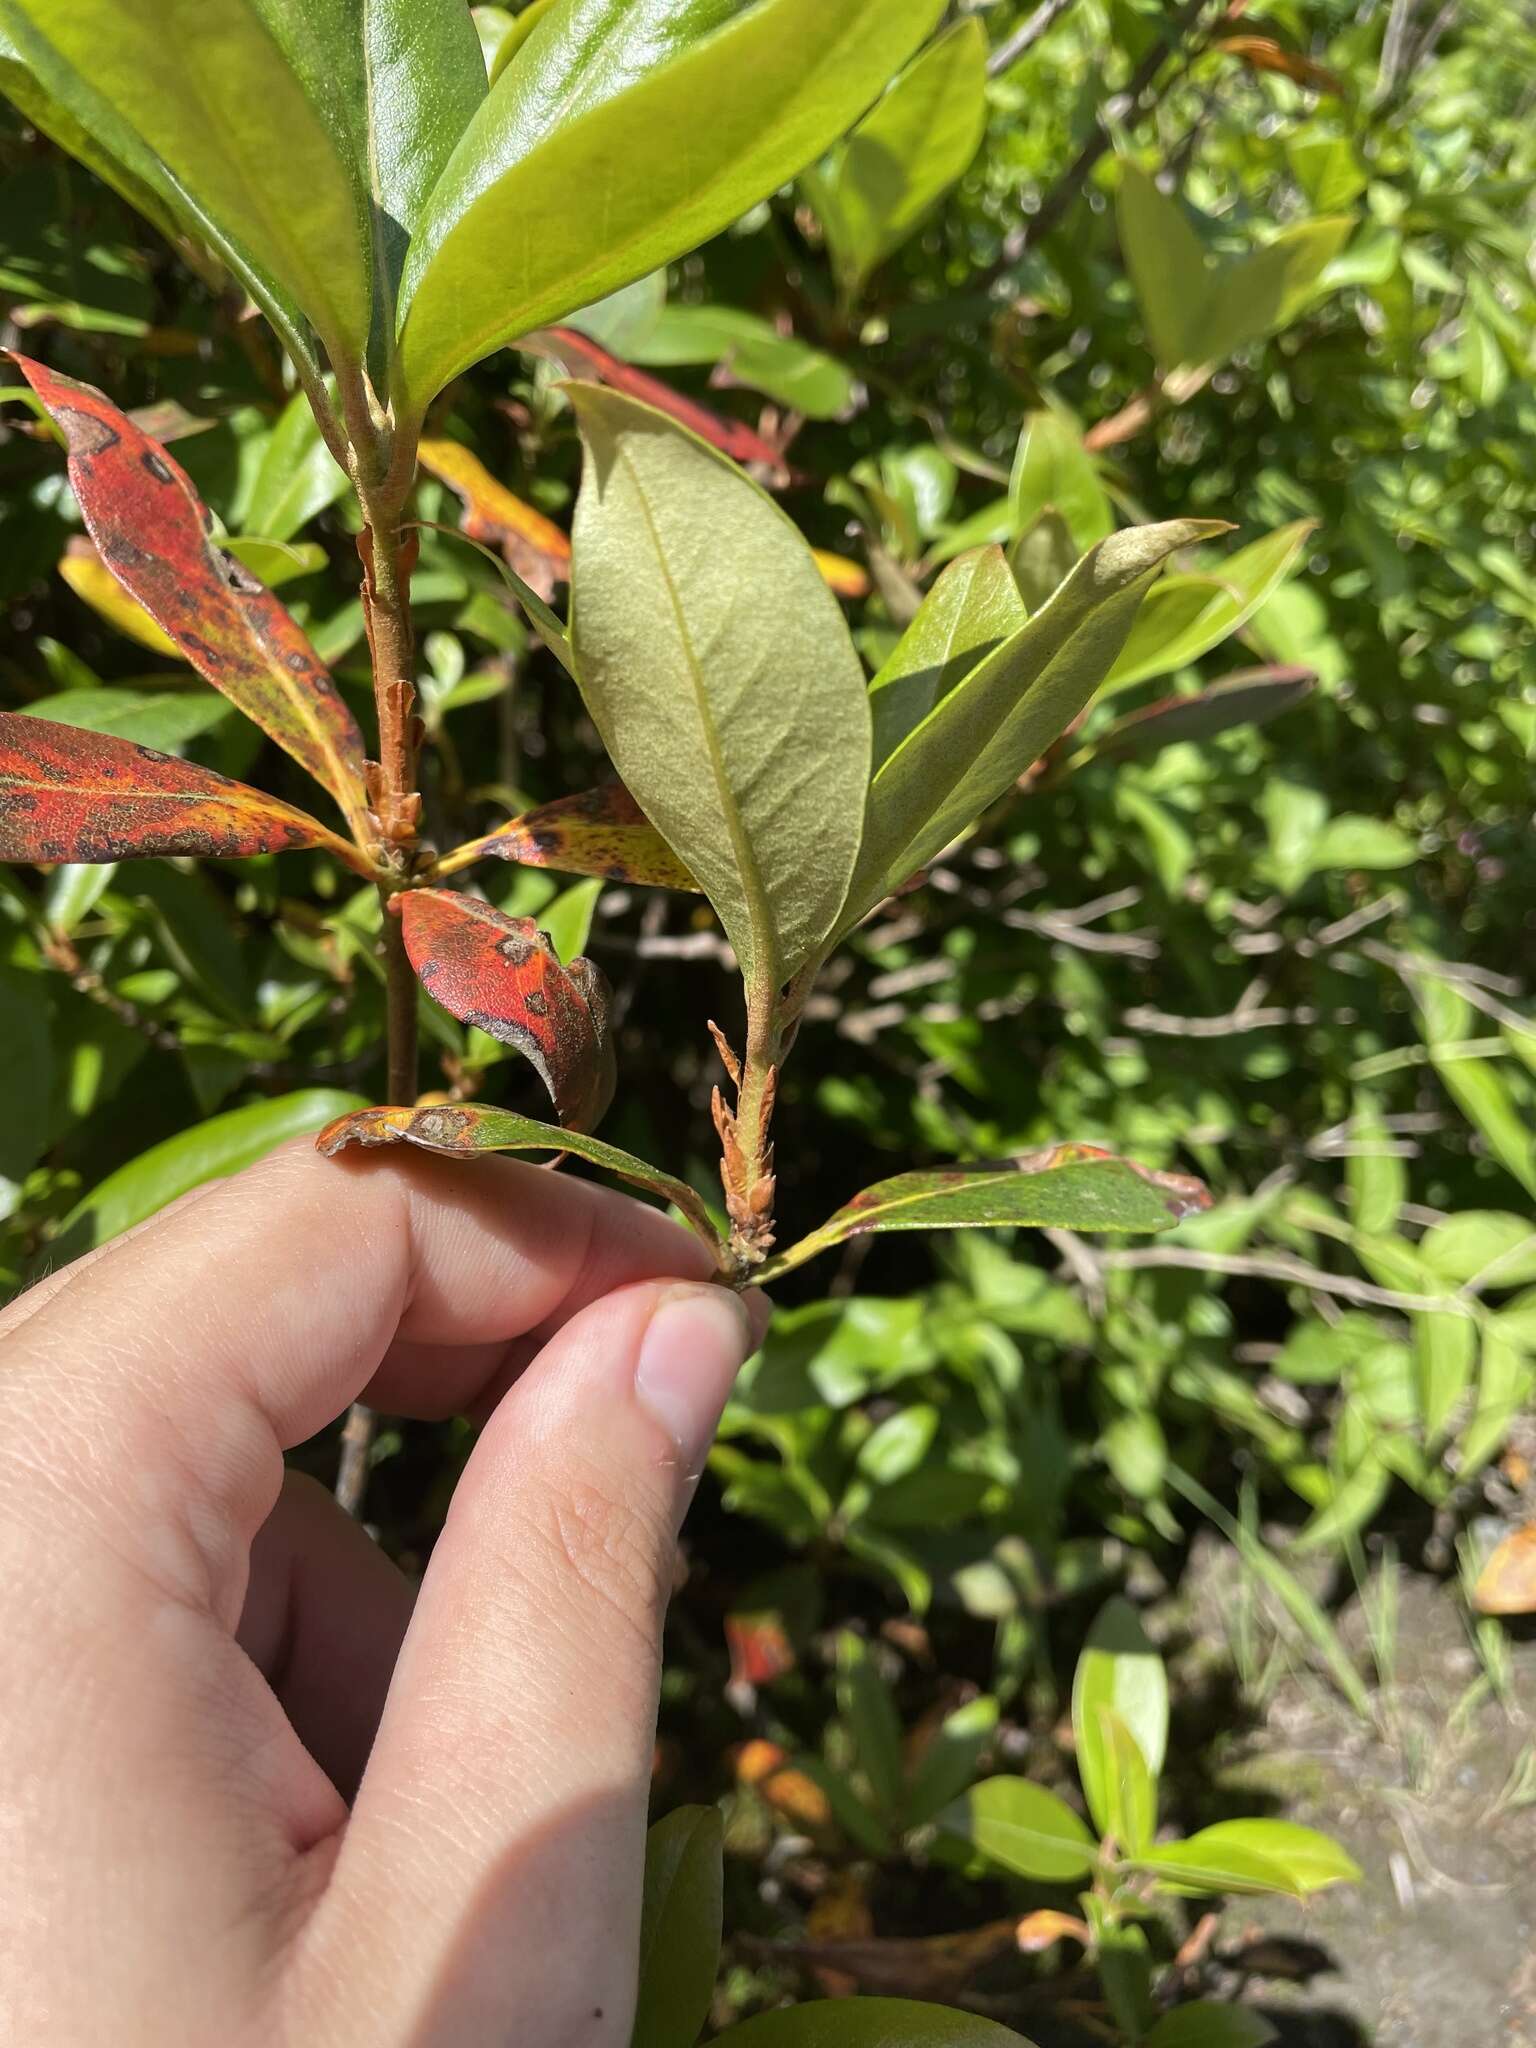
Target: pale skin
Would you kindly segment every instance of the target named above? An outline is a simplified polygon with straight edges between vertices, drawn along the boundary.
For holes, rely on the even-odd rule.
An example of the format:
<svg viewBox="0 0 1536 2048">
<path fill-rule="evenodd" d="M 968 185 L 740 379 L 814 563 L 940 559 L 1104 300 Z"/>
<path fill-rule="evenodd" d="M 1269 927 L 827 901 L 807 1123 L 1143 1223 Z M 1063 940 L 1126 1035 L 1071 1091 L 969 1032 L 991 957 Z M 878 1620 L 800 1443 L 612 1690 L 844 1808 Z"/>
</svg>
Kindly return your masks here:
<svg viewBox="0 0 1536 2048">
<path fill-rule="evenodd" d="M 0 2040 L 51 2048 L 626 2048 L 633 2012 L 641 1878 L 664 1608 L 673 1577 L 676 1535 L 732 1379 L 763 1327 L 765 1305 L 707 1283 L 708 1254 L 688 1235 L 629 1198 L 521 1162 L 352 1157 L 326 1162 L 302 1144 L 206 1190 L 19 1298 L 0 1318 Z M 392 1414 L 485 1420 L 419 1593 L 314 1484 L 284 1476 L 282 1456 L 362 1398 Z"/>
</svg>

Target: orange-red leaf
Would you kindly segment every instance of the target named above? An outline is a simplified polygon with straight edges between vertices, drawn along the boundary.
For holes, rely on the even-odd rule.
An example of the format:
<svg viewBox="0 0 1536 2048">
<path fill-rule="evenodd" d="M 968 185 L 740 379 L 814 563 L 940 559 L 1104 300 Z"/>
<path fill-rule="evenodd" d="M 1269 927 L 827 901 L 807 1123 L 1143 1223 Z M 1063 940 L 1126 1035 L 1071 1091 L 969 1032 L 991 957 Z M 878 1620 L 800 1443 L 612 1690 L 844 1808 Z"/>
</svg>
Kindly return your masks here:
<svg viewBox="0 0 1536 2048">
<path fill-rule="evenodd" d="M 871 583 L 869 574 L 860 564 L 845 557 L 819 549 L 813 551 L 817 565 L 829 587 L 839 596 L 852 600 L 861 599 L 869 594 Z"/>
<path fill-rule="evenodd" d="M 1250 34 L 1239 34 L 1218 39 L 1212 47 L 1235 57 L 1254 69 L 1284 76 L 1297 84 L 1317 92 L 1347 97 L 1347 88 L 1338 75 L 1304 54 L 1287 49 L 1272 37 Z"/>
<path fill-rule="evenodd" d="M 103 562 L 197 670 L 324 786 L 350 818 L 360 819 L 364 808 L 364 745 L 359 729 L 302 631 L 277 599 L 209 536 L 209 514 L 179 464 L 98 391 L 13 352 L 13 359 L 66 438 L 70 482 Z"/>
<path fill-rule="evenodd" d="M 417 453 L 421 467 L 447 485 L 464 505 L 463 531 L 469 538 L 498 549 L 510 565 L 547 603 L 557 584 L 570 580 L 571 545 L 566 533 L 500 483 L 473 452 L 461 444 L 443 439 L 424 439 Z"/>
<path fill-rule="evenodd" d="M 563 968 L 550 942 L 531 919 L 510 918 L 483 901 L 453 891 L 421 890 L 407 893 L 400 902 L 405 941 L 414 968 L 429 993 L 455 1017 L 518 1049 L 534 1066 L 547 1088 L 561 1123 L 578 1132 L 594 1130 L 611 1101 L 616 1083 L 614 1052 L 608 1030 L 609 991 L 601 972 L 587 959 Z"/>
<path fill-rule="evenodd" d="M 1516 1530 L 1499 1544 L 1489 1557 L 1474 1587 L 1473 1604 L 1479 1613 L 1490 1615 L 1522 1615 L 1536 1613 L 1536 1523 L 1530 1523 Z"/>
<path fill-rule="evenodd" d="M 132 742 L 25 715 L 0 713 L 0 861 L 98 863 L 149 855 L 232 857 L 330 844 L 356 866 L 362 858 L 318 821 L 267 795 L 206 769 Z"/>
<path fill-rule="evenodd" d="M 516 345 L 524 351 L 550 358 L 563 365 L 569 375 L 603 384 L 649 404 L 667 414 L 740 463 L 761 463 L 780 473 L 785 467 L 783 451 L 742 423 L 729 418 L 677 392 L 661 380 L 621 360 L 587 336 L 569 327 L 554 327 L 523 337 Z"/>
<path fill-rule="evenodd" d="M 518 817 L 496 831 L 455 851 L 440 864 L 440 873 L 453 873 L 485 857 L 632 884 L 695 891 L 699 886 L 621 784 L 611 784 L 595 790 L 558 799 Z"/>
</svg>

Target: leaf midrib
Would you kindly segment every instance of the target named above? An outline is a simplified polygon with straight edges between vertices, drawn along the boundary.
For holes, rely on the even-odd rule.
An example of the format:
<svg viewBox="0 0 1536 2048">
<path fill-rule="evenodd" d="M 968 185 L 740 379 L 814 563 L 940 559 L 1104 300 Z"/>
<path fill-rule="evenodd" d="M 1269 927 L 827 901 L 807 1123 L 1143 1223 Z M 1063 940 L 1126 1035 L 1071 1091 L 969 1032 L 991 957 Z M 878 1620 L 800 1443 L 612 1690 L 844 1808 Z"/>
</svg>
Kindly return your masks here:
<svg viewBox="0 0 1536 2048">
<path fill-rule="evenodd" d="M 767 968 L 774 987 L 780 980 L 771 911 L 761 872 L 735 802 L 699 658 L 693 642 L 679 589 L 671 570 L 642 477 L 629 452 L 621 447 L 617 456 L 629 473 L 673 614 L 698 717 L 704 734 L 706 751 L 743 888 L 752 935 L 754 975 Z"/>
</svg>

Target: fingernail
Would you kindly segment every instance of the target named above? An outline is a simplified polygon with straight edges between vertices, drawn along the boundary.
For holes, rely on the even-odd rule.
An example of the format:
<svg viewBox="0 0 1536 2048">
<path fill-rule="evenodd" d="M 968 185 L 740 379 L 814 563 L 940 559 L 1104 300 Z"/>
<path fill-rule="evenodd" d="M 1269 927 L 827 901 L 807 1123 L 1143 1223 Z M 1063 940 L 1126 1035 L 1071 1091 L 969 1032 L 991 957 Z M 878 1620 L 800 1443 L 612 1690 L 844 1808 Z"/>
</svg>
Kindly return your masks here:
<svg viewBox="0 0 1536 2048">
<path fill-rule="evenodd" d="M 748 1311 L 733 1292 L 715 1285 L 694 1285 L 672 1289 L 659 1301 L 642 1340 L 636 1372 L 636 1391 L 641 1401 L 677 1444 L 681 1462 L 690 1473 L 698 1470 L 707 1452 L 732 1385 L 754 1342 Z"/>
</svg>

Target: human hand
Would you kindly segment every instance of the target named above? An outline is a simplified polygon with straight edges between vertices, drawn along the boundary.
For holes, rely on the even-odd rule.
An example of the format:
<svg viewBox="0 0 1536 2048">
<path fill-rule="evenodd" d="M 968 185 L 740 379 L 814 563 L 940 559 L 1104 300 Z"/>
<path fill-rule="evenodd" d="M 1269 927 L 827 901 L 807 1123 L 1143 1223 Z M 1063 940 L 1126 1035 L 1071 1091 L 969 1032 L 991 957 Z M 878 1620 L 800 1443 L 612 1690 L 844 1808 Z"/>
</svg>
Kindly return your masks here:
<svg viewBox="0 0 1536 2048">
<path fill-rule="evenodd" d="M 321 1159 L 303 1145 L 205 1190 L 12 1303 L 0 1326 L 0 2039 L 30 2048 L 492 2048 L 624 2048 L 630 2031 L 660 1637 L 678 1527 L 730 1385 L 767 1312 L 711 1284 L 698 1241 L 623 1196 L 515 1161 Z M 487 1416 L 418 1595 L 319 1487 L 283 1473 L 282 1455 L 362 1398 L 404 1416 Z"/>
</svg>

